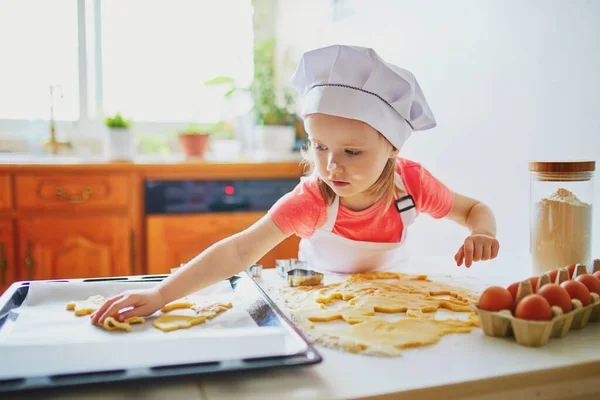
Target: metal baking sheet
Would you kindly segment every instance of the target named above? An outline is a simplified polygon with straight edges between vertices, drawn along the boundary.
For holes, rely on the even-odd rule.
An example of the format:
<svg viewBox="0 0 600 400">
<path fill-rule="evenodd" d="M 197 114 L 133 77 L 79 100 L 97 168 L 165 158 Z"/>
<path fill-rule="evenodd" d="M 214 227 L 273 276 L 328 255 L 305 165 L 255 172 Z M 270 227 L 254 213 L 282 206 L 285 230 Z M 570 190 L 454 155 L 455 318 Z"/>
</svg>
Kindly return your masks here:
<svg viewBox="0 0 600 400">
<path fill-rule="evenodd" d="M 0 379 L 0 392 L 12 392 L 112 382 L 192 376 L 239 371 L 309 365 L 321 362 L 321 357 L 284 315 L 267 295 L 251 278 L 246 272 L 228 279 L 235 294 L 240 300 L 239 304 L 244 307 L 255 323 L 267 333 L 275 329 L 285 332 L 285 339 L 290 342 L 297 351 L 251 357 L 208 360 L 204 357 L 198 360 L 190 359 L 189 354 L 183 362 L 160 363 L 160 356 L 153 360 L 152 345 L 156 354 L 164 354 L 169 346 L 156 341 L 149 346 L 148 357 L 133 367 L 120 367 L 118 363 L 108 368 L 108 364 L 98 363 L 99 367 L 70 373 L 26 374 Z M 29 288 L 29 282 L 15 282 L 0 298 L 0 334 L 18 321 L 18 309 L 26 299 Z M 57 346 L 44 354 L 42 346 L 39 352 L 32 352 L 32 345 L 28 345 L 27 351 L 20 351 L 18 346 L 0 346 L 0 363 L 22 363 L 21 354 L 28 359 L 33 353 L 45 358 L 60 357 L 69 357 Z M 71 282 L 108 282 L 116 280 L 126 283 L 133 282 L 158 282 L 167 277 L 154 275 L 132 277 L 97 279 L 77 279 L 60 281 L 67 285 Z M 194 340 L 202 340 L 202 338 L 190 338 L 192 346 Z M 35 358 L 25 362 L 36 363 Z M 56 353 L 54 357 L 52 351 Z"/>
</svg>

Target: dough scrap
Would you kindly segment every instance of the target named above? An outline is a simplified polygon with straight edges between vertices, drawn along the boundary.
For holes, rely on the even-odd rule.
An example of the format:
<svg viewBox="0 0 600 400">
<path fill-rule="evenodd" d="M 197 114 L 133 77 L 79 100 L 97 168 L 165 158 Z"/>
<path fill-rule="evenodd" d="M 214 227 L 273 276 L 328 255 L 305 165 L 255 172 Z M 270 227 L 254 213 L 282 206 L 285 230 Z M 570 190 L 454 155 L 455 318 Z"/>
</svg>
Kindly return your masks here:
<svg viewBox="0 0 600 400">
<path fill-rule="evenodd" d="M 200 324 L 205 322 L 207 318 L 203 316 L 198 317 L 194 317 L 185 315 L 162 315 L 154 321 L 153 324 L 154 327 L 163 331 L 168 332 L 180 329 L 186 329 L 192 326 Z"/>
<path fill-rule="evenodd" d="M 173 311 L 171 310 L 179 309 L 192 308 L 194 305 L 194 303 L 190 302 L 186 297 L 182 297 L 184 298 L 178 299 L 167 304 L 161 308 L 161 311 L 164 312 Z"/>
<path fill-rule="evenodd" d="M 323 344 L 328 347 L 350 352 L 382 356 L 398 356 L 401 349 L 429 345 L 437 342 L 441 336 L 452 333 L 469 333 L 473 326 L 479 326 L 479 320 L 471 305 L 477 302 L 477 297 L 466 289 L 428 280 L 426 275 L 411 275 L 388 272 L 374 272 L 363 274 L 355 274 L 341 282 L 319 287 L 280 288 L 280 293 L 291 313 L 292 320 L 303 332 L 308 339 Z M 467 322 L 460 319 L 436 320 L 435 313 L 440 309 L 469 313 Z M 401 314 L 402 319 L 395 321 L 389 321 L 376 313 L 391 314 Z M 322 324 L 333 321 L 339 321 L 333 324 Z"/>
<path fill-rule="evenodd" d="M 100 325 L 105 329 L 111 331 L 117 330 L 129 332 L 131 331 L 131 324 L 144 323 L 145 319 L 142 317 L 134 316 L 127 319 L 123 321 L 119 321 L 113 317 L 109 317 L 105 318 L 103 325 Z"/>
<path fill-rule="evenodd" d="M 195 316 L 181 315 L 163 314 L 152 323 L 154 327 L 163 331 L 168 332 L 179 329 L 186 329 L 196 325 L 204 323 L 205 321 L 213 318 L 232 307 L 232 303 L 216 303 L 206 306 L 194 305 L 190 308 L 197 314 Z"/>
<path fill-rule="evenodd" d="M 100 295 L 94 295 L 83 301 L 75 301 L 67 303 L 66 309 L 70 311 L 75 311 L 75 315 L 80 316 L 90 314 L 94 312 L 100 308 L 104 303 L 106 301 L 104 297 Z"/>
</svg>

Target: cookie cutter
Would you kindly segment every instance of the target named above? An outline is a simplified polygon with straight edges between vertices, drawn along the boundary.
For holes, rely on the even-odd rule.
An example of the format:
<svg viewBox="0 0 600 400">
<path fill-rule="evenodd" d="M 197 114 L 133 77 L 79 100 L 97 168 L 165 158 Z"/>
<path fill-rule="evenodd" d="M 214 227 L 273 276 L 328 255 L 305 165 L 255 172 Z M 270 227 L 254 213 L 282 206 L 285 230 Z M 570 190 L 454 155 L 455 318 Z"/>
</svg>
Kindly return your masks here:
<svg viewBox="0 0 600 400">
<path fill-rule="evenodd" d="M 262 265 L 258 264 L 253 264 L 253 265 L 249 267 L 247 271 L 248 271 L 251 277 L 256 278 L 260 278 L 262 274 L 262 269 L 263 269 Z"/>
<path fill-rule="evenodd" d="M 299 268 L 295 268 L 287 272 L 287 282 L 290 287 L 305 286 L 317 286 L 323 283 L 324 274 L 312 270 Z"/>
<path fill-rule="evenodd" d="M 287 279 L 287 274 L 290 270 L 298 268 L 304 269 L 308 269 L 307 262 L 296 259 L 276 259 L 276 271 L 281 278 Z"/>
</svg>

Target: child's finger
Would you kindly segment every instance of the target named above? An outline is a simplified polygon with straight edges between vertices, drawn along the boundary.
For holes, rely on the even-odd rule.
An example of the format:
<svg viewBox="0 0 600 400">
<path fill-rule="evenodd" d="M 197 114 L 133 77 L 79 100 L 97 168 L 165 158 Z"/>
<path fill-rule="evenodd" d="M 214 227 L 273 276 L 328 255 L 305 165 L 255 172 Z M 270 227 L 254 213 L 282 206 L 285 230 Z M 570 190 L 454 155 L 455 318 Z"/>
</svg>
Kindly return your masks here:
<svg viewBox="0 0 600 400">
<path fill-rule="evenodd" d="M 131 296 L 125 296 L 120 299 L 113 302 L 104 312 L 97 321 L 101 324 L 104 323 L 104 319 L 108 317 L 116 314 L 121 309 L 130 307 L 135 305 L 135 301 L 133 300 Z"/>
<path fill-rule="evenodd" d="M 124 312 L 121 312 L 118 317 L 119 322 L 120 321 L 123 321 L 128 318 L 136 316 L 141 316 L 140 309 L 143 307 L 137 307 Z"/>
<path fill-rule="evenodd" d="M 474 244 L 472 240 L 468 239 L 466 239 L 464 245 L 464 249 L 465 265 L 468 269 L 471 265 L 473 260 L 474 247 Z"/>
<path fill-rule="evenodd" d="M 499 250 L 499 245 L 498 241 L 496 241 L 492 244 L 491 251 L 491 259 L 493 259 L 497 257 Z"/>
<path fill-rule="evenodd" d="M 97 310 L 93 313 L 91 315 L 91 322 L 95 324 L 97 323 L 100 318 L 111 305 L 116 301 L 120 299 L 125 295 L 121 294 L 109 299 Z"/>
<path fill-rule="evenodd" d="M 483 248 L 485 246 L 480 243 L 474 243 L 473 260 L 475 262 L 482 260 Z"/>
<path fill-rule="evenodd" d="M 491 244 L 487 244 L 483 246 L 483 250 L 481 258 L 481 260 L 488 260 L 491 258 L 492 246 Z"/>
<path fill-rule="evenodd" d="M 457 266 L 459 266 L 461 265 L 464 258 L 464 253 L 463 246 L 461 246 L 454 257 L 457 264 Z"/>
<path fill-rule="evenodd" d="M 148 304 L 144 304 L 144 305 L 137 307 L 133 307 L 135 308 L 120 313 L 118 319 L 119 321 L 123 321 L 127 319 L 128 318 L 136 316 L 145 316 L 151 314 L 157 310 L 152 310 Z"/>
</svg>

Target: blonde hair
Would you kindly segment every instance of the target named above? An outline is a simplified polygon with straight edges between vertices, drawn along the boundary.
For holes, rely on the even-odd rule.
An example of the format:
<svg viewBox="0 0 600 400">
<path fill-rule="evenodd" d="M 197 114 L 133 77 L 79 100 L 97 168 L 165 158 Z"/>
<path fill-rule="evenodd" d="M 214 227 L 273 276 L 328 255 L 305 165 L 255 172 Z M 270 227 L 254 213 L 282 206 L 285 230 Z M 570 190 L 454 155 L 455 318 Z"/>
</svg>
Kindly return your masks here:
<svg viewBox="0 0 600 400">
<path fill-rule="evenodd" d="M 382 210 L 382 217 L 386 212 L 394 201 L 395 196 L 400 196 L 402 191 L 397 186 L 395 180 L 395 158 L 389 158 L 386 163 L 381 174 L 375 183 L 364 192 L 368 195 L 373 195 L 378 199 L 382 198 L 385 199 L 385 206 Z M 305 145 L 302 151 L 303 160 L 301 162 L 305 167 L 305 175 L 309 176 L 313 174 L 317 175 L 315 168 L 313 148 Z M 332 188 L 323 181 L 317 174 L 318 187 L 327 207 L 332 204 L 336 195 Z"/>
</svg>

